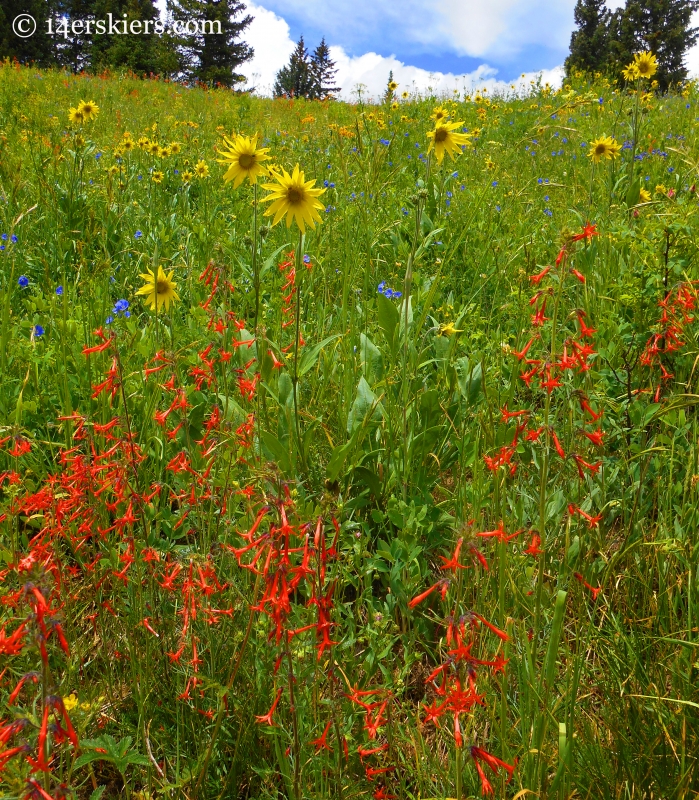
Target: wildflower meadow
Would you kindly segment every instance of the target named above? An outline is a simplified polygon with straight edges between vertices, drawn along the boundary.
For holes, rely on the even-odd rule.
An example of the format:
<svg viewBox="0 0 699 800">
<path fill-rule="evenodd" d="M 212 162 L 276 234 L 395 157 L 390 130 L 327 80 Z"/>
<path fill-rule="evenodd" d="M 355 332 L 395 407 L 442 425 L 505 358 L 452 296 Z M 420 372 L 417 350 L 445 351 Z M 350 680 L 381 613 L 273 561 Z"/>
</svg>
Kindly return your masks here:
<svg viewBox="0 0 699 800">
<path fill-rule="evenodd" d="M 690 798 L 699 792 L 699 548 L 698 87 L 691 82 L 666 95 L 654 90 L 655 57 L 641 52 L 616 81 L 579 75 L 560 89 L 534 83 L 527 93 L 425 96 L 391 83 L 381 103 L 271 99 L 124 76 L 87 76 L 0 64 L 0 796 L 19 800 L 108 798 L 462 800 L 466 798 Z"/>
</svg>

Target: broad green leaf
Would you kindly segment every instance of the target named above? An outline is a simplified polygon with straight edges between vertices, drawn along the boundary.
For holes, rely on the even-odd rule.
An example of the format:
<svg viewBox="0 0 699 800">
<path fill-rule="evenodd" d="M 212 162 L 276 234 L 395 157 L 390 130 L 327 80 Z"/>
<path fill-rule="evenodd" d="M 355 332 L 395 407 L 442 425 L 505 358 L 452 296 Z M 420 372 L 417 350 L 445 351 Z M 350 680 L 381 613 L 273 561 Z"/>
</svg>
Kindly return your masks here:
<svg viewBox="0 0 699 800">
<path fill-rule="evenodd" d="M 332 340 L 339 338 L 340 334 L 335 334 L 310 347 L 306 347 L 302 350 L 299 362 L 298 374 L 301 378 L 312 369 L 317 362 L 320 353 Z"/>
<path fill-rule="evenodd" d="M 456 361 L 455 368 L 459 390 L 463 398 L 467 401 L 469 405 L 473 405 L 480 395 L 482 387 L 482 367 L 480 363 L 471 365 L 468 356 L 463 356 Z"/>
<path fill-rule="evenodd" d="M 356 397 L 348 416 L 347 427 L 348 433 L 353 433 L 357 427 L 363 423 L 368 414 L 380 418 L 383 414 L 383 410 L 380 405 L 376 396 L 363 376 L 359 380 Z"/>
<path fill-rule="evenodd" d="M 396 305 L 382 294 L 380 292 L 377 296 L 378 312 L 378 323 L 383 332 L 390 349 L 395 352 L 395 335 L 399 322 L 399 313 Z"/>
<path fill-rule="evenodd" d="M 368 382 L 372 385 L 378 382 L 383 376 L 383 358 L 381 352 L 374 344 L 364 333 L 360 333 L 360 351 L 362 364 L 365 376 Z"/>
</svg>

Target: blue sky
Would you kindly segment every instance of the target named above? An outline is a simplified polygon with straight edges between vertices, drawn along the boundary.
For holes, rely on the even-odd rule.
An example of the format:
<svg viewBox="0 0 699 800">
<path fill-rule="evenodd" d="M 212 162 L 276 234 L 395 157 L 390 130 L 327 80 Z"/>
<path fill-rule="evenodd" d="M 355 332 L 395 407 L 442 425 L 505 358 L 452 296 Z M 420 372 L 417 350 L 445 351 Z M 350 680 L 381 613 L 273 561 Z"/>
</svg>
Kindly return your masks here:
<svg viewBox="0 0 699 800">
<path fill-rule="evenodd" d="M 555 68 L 562 63 L 566 55 L 573 24 L 574 0 L 417 0 L 399 0 L 393 3 L 362 0 L 263 0 L 258 4 L 282 17 L 289 26 L 291 38 L 295 41 L 302 33 L 309 44 L 314 44 L 324 35 L 329 44 L 342 47 L 349 56 L 359 56 L 369 51 L 387 57 L 393 55 L 403 62 L 429 71 L 470 73 L 485 62 L 498 71 L 499 77 L 508 80 L 524 72 Z"/>
</svg>

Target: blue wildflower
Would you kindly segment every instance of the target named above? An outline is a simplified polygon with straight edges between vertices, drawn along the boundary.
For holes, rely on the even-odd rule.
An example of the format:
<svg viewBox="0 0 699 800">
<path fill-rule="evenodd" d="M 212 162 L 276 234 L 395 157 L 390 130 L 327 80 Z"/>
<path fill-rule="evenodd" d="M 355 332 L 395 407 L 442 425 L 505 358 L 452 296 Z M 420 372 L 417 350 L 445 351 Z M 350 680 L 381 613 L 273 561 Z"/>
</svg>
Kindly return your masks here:
<svg viewBox="0 0 699 800">
<path fill-rule="evenodd" d="M 40 325 L 35 325 L 34 328 L 34 333 L 35 337 L 39 337 L 43 335 L 44 334 L 44 330 L 42 326 Z"/>
<path fill-rule="evenodd" d="M 11 242 L 13 243 L 17 243 L 18 239 L 18 237 L 17 236 L 13 234 L 10 238 Z"/>
<path fill-rule="evenodd" d="M 25 275 L 21 275 L 18 279 L 18 285 L 22 288 L 26 288 L 29 284 L 29 280 Z"/>
<path fill-rule="evenodd" d="M 55 293 L 56 295 L 61 296 L 63 295 L 64 291 L 63 287 L 64 286 L 60 285 L 56 288 Z"/>
<path fill-rule="evenodd" d="M 134 235 L 135 240 L 136 239 L 138 239 L 142 238 L 143 234 L 141 230 L 137 230 Z"/>
<path fill-rule="evenodd" d="M 310 255 L 306 254 L 304 254 L 303 259 L 304 264 L 310 264 L 311 260 L 311 259 Z"/>
</svg>

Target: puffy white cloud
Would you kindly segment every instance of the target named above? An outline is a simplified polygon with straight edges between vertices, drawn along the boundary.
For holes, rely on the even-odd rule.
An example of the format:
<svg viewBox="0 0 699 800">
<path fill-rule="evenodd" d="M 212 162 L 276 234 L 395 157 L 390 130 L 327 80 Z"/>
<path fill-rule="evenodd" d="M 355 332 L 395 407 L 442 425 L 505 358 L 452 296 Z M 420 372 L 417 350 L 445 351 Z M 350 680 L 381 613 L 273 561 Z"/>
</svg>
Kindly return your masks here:
<svg viewBox="0 0 699 800">
<path fill-rule="evenodd" d="M 256 88 L 258 94 L 271 94 L 276 74 L 280 68 L 286 64 L 295 46 L 290 36 L 290 30 L 287 22 L 272 11 L 252 3 L 247 3 L 247 10 L 253 16 L 253 20 L 245 33 L 245 41 L 254 48 L 254 57 L 241 67 L 241 71 L 248 79 L 247 85 Z"/>
<path fill-rule="evenodd" d="M 337 82 L 341 89 L 340 95 L 344 99 L 357 98 L 357 86 L 361 87 L 363 97 L 367 99 L 378 99 L 385 92 L 389 73 L 393 72 L 393 78 L 399 85 L 399 94 L 406 90 L 412 94 L 433 94 L 437 96 L 450 94 L 455 91 L 470 93 L 477 88 L 486 88 L 491 94 L 497 91 L 507 92 L 514 83 L 518 91 L 530 89 L 530 82 L 540 77 L 543 83 L 549 82 L 553 86 L 559 86 L 562 80 L 563 71 L 561 67 L 518 76 L 512 82 L 498 79 L 496 70 L 484 63 L 471 73 L 457 75 L 452 73 L 432 72 L 405 64 L 394 56 L 384 57 L 372 52 L 354 57 L 349 57 L 341 47 L 330 47 L 331 55 L 338 69 Z"/>
<path fill-rule="evenodd" d="M 467 74 L 457 75 L 452 73 L 432 72 L 405 64 L 394 56 L 385 57 L 371 51 L 358 56 L 349 56 L 343 47 L 333 46 L 329 49 L 337 67 L 336 83 L 341 87 L 340 97 L 347 100 L 356 99 L 359 86 L 365 99 L 379 99 L 385 90 L 389 73 L 393 72 L 394 80 L 400 84 L 400 91 L 423 94 L 432 93 L 436 95 L 451 94 L 454 90 L 470 92 L 475 88 L 486 87 L 491 93 L 497 90 L 506 91 L 515 82 L 519 90 L 525 89 L 540 75 L 542 81 L 558 86 L 562 78 L 562 67 L 521 76 L 511 81 L 498 79 L 496 70 L 486 64 Z M 248 3 L 248 10 L 255 18 L 246 32 L 246 41 L 255 48 L 255 57 L 243 66 L 243 71 L 248 77 L 248 85 L 255 87 L 258 94 L 270 96 L 277 71 L 286 64 L 295 45 L 290 36 L 289 24 L 281 17 L 256 3 Z M 495 0 L 499 2 L 513 2 L 516 0 Z"/>
</svg>

